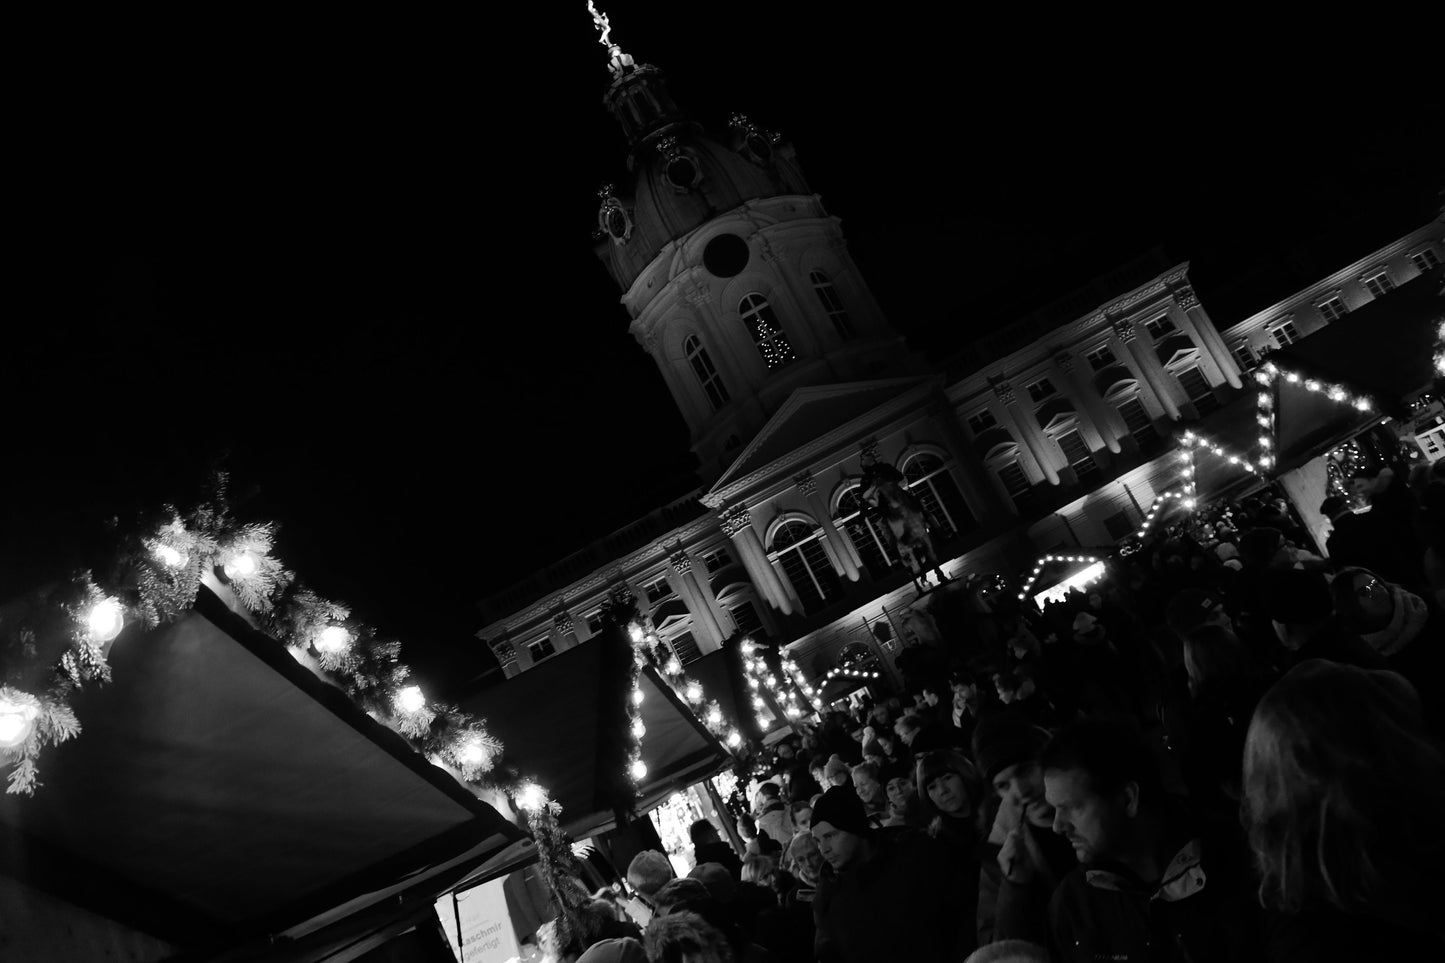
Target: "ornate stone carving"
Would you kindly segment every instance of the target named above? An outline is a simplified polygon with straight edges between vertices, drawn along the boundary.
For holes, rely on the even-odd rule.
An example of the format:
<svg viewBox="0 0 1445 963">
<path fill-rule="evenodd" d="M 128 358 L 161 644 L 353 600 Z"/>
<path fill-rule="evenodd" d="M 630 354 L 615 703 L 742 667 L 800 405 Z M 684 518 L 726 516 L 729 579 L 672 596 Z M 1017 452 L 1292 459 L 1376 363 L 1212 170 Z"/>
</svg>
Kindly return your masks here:
<svg viewBox="0 0 1445 963">
<path fill-rule="evenodd" d="M 701 307 L 711 300 L 711 293 L 708 285 L 694 278 L 690 278 L 682 283 L 681 288 L 683 298 L 694 307 Z"/>
<path fill-rule="evenodd" d="M 1124 320 L 1116 320 L 1111 322 L 1114 331 L 1116 335 L 1123 343 L 1128 344 L 1134 340 L 1136 335 L 1135 329 L 1132 323 Z"/>
<path fill-rule="evenodd" d="M 575 626 L 573 618 L 569 613 L 564 612 L 554 617 L 553 621 L 560 635 L 565 636 L 573 633 Z"/>
<path fill-rule="evenodd" d="M 514 644 L 509 641 L 504 640 L 494 643 L 493 648 L 494 653 L 500 662 L 505 664 L 516 660 L 516 650 Z"/>
<path fill-rule="evenodd" d="M 732 537 L 744 531 L 752 525 L 750 513 L 746 505 L 740 504 L 723 511 L 719 516 L 720 528 L 726 536 Z"/>
<path fill-rule="evenodd" d="M 1191 285 L 1186 284 L 1175 289 L 1174 295 L 1181 308 L 1185 310 L 1198 306 L 1199 300 Z"/>
<path fill-rule="evenodd" d="M 692 562 L 686 552 L 682 550 L 678 550 L 669 557 L 670 564 L 674 571 L 679 575 L 687 574 L 691 570 Z"/>
<path fill-rule="evenodd" d="M 1015 393 L 1013 387 L 1007 380 L 999 379 L 989 379 L 992 389 L 1001 402 L 1006 405 L 1013 404 L 1015 400 Z"/>
<path fill-rule="evenodd" d="M 794 482 L 799 492 L 806 497 L 813 495 L 817 492 L 817 482 L 808 470 L 794 476 Z"/>
</svg>

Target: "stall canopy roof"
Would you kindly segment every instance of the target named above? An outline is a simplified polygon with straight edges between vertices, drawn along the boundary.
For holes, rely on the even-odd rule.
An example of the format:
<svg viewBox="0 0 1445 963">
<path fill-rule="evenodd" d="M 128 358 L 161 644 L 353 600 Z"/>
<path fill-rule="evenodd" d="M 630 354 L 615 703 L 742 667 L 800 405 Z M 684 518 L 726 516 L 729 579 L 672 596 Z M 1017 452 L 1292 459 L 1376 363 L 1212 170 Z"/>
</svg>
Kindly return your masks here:
<svg viewBox="0 0 1445 963">
<path fill-rule="evenodd" d="M 192 612 L 160 630 L 129 628 L 110 649 L 113 682 L 76 695 L 75 707 L 85 729 L 79 738 L 47 751 L 42 760 L 42 784 L 33 797 L 0 796 L 0 873 L 195 955 L 256 941 L 276 951 L 271 935 L 313 933 L 324 925 L 352 926 L 369 913 L 368 926 L 385 927 L 404 896 L 425 889 L 447 890 L 436 871 L 466 876 L 493 864 L 497 873 L 532 857 L 530 842 L 520 830 L 291 657 L 282 645 L 251 627 L 205 587 Z"/>
<path fill-rule="evenodd" d="M 598 801 L 600 778 L 598 767 L 604 699 L 627 699 L 629 692 L 603 692 L 604 643 L 596 639 L 564 651 L 517 676 L 461 696 L 460 706 L 484 719 L 490 732 L 501 740 L 508 754 L 563 807 L 562 826 L 578 839 L 613 827 L 615 815 Z M 645 811 L 672 794 L 727 767 L 729 755 L 654 671 L 647 668 L 640 679 L 644 697 L 640 712 L 646 731 L 642 741 L 642 759 L 649 772 L 639 789 L 639 811 Z"/>
</svg>

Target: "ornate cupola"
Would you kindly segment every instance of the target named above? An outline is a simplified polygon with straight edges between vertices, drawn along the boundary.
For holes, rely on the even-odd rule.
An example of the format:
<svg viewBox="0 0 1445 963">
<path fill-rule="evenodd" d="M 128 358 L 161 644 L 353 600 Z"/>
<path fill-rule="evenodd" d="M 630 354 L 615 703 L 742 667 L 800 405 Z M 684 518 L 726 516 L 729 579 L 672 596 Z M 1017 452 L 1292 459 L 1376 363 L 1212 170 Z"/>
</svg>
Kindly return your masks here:
<svg viewBox="0 0 1445 963">
<path fill-rule="evenodd" d="M 607 52 L 610 81 L 602 99 L 627 138 L 626 177 L 599 190 L 596 253 L 623 293 L 622 300 L 632 318 L 631 332 L 657 363 L 689 427 L 705 481 L 720 474 L 768 418 L 796 388 L 910 373 L 919 366 L 887 325 L 850 256 L 837 218 L 831 217 L 806 182 L 791 144 L 741 114 L 734 114 L 726 131 L 714 137 L 675 103 L 662 70 L 636 62 L 612 40 L 610 20 L 589 1 L 588 6 Z"/>
</svg>

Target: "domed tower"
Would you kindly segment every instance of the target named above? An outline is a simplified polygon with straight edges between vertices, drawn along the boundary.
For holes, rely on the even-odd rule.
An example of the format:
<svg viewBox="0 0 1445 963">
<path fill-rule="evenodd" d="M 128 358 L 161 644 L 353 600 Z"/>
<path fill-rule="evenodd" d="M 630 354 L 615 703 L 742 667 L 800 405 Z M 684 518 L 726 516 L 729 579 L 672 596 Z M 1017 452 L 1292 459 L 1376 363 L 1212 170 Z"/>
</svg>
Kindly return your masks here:
<svg viewBox="0 0 1445 963">
<path fill-rule="evenodd" d="M 712 136 L 677 107 L 660 69 L 636 62 L 611 40 L 607 17 L 592 10 L 609 52 L 611 79 L 603 101 L 628 140 L 627 182 L 601 190 L 596 252 L 621 289 L 634 336 L 655 361 L 686 422 L 704 481 L 714 480 L 794 390 L 804 386 L 874 379 L 922 370 L 898 334 L 889 327 L 847 249 L 838 218 L 830 216 L 806 182 L 791 146 L 742 115 L 732 116 L 728 131 Z"/>
</svg>

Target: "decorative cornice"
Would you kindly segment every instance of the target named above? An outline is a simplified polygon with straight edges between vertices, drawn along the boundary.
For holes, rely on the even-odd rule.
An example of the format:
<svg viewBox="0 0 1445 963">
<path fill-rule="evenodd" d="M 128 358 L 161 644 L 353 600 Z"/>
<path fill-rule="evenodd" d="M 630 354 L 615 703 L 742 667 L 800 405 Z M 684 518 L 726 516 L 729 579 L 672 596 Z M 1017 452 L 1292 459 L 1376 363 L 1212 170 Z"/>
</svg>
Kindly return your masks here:
<svg viewBox="0 0 1445 963">
<path fill-rule="evenodd" d="M 573 618 L 570 614 L 565 612 L 554 617 L 553 621 L 560 635 L 566 636 L 574 631 L 575 625 Z"/>
<path fill-rule="evenodd" d="M 1117 320 L 1112 323 L 1113 330 L 1118 338 L 1126 345 L 1134 341 L 1136 336 L 1136 332 L 1134 326 L 1131 322 L 1124 320 Z"/>
<path fill-rule="evenodd" d="M 1174 289 L 1174 295 L 1181 308 L 1187 310 L 1199 306 L 1199 298 L 1190 284 L 1185 284 Z"/>
<path fill-rule="evenodd" d="M 681 576 L 691 571 L 692 566 L 692 562 L 690 558 L 684 550 L 679 549 L 669 557 L 669 562 L 674 572 Z"/>
<path fill-rule="evenodd" d="M 806 470 L 795 475 L 793 479 L 798 491 L 806 497 L 810 496 L 816 493 L 818 489 L 817 482 L 810 472 Z"/>
</svg>

